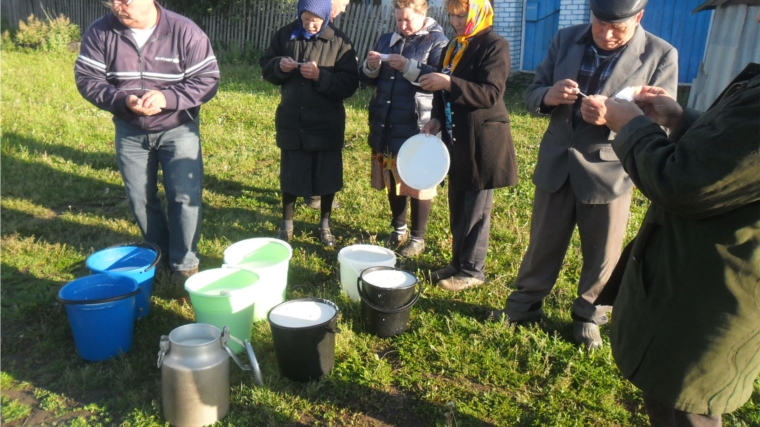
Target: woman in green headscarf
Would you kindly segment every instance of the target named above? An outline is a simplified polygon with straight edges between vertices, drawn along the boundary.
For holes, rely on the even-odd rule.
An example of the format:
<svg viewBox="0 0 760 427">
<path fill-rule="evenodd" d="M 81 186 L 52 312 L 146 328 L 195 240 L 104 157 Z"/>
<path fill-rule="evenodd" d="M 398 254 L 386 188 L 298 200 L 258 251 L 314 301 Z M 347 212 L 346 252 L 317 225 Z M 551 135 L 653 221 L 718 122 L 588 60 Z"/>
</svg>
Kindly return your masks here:
<svg viewBox="0 0 760 427">
<path fill-rule="evenodd" d="M 445 267 L 432 273 L 430 279 L 448 291 L 459 291 L 481 285 L 485 282 L 485 265 L 490 229 L 490 216 L 494 189 L 517 184 L 517 168 L 508 115 L 503 99 L 510 70 L 509 43 L 492 30 L 493 8 L 488 0 L 447 0 L 450 23 L 456 31 L 457 37 L 450 42 L 437 72 L 421 76 L 419 82 L 423 89 L 436 92 L 433 105 L 432 118 L 422 129 L 422 133 L 435 134 L 440 131 L 451 155 L 448 192 L 451 230 L 453 239 L 451 262 Z"/>
</svg>

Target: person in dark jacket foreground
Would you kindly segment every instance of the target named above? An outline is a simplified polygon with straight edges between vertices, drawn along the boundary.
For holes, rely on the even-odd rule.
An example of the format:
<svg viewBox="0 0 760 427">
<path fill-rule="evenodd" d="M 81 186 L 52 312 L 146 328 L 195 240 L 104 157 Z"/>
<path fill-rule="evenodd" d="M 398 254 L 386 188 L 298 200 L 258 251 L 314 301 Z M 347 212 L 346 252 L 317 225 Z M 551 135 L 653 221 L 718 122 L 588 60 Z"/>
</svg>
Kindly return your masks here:
<svg viewBox="0 0 760 427">
<path fill-rule="evenodd" d="M 114 0 L 109 3 L 112 13 L 97 20 L 85 32 L 75 67 L 76 86 L 83 97 L 96 106 L 114 115 L 116 155 L 130 206 L 145 240 L 156 244 L 166 256 L 164 263 L 173 270 L 172 283 L 181 287 L 187 277 L 197 272 L 199 263 L 198 245 L 201 227 L 201 205 L 203 168 L 198 119 L 201 105 L 215 97 L 220 76 L 217 62 L 208 39 L 201 29 L 190 20 L 163 8 L 152 0 Z M 168 219 L 158 196 L 158 166 L 163 170 L 163 182 L 168 205 Z"/>
<path fill-rule="evenodd" d="M 397 252 L 404 257 L 411 257 L 424 252 L 424 238 L 432 201 L 437 189 L 416 190 L 406 185 L 398 175 L 395 163 L 399 150 L 407 139 L 419 133 L 422 126 L 429 120 L 432 107 L 433 94 L 419 88 L 418 78 L 422 75 L 433 72 L 440 61 L 441 52 L 448 42 L 441 27 L 432 18 L 426 17 L 428 6 L 427 0 L 394 0 L 397 31 L 381 35 L 360 71 L 360 80 L 370 86 L 375 86 L 375 91 L 369 106 L 369 123 L 370 127 L 369 144 L 372 149 L 372 187 L 381 190 L 386 190 L 391 210 L 393 231 L 385 242 L 387 247 L 395 248 L 407 241 Z M 411 239 L 407 240 L 407 197 L 411 197 Z"/>
<path fill-rule="evenodd" d="M 451 155 L 448 192 L 452 238 L 452 259 L 448 266 L 432 273 L 430 279 L 448 291 L 458 291 L 484 284 L 485 278 L 485 265 L 490 229 L 490 215 L 493 198 L 493 189 L 515 185 L 518 180 L 515 153 L 511 133 L 508 113 L 503 100 L 510 68 L 509 43 L 492 30 L 493 10 L 488 0 L 447 0 L 450 23 L 455 28 L 457 36 L 448 46 L 438 72 L 426 74 L 418 79 L 423 90 L 435 91 L 432 118 L 423 128 L 423 133 L 435 134 L 442 130 L 442 138 L 449 148 Z"/>
<path fill-rule="evenodd" d="M 644 392 L 645 407 L 653 426 L 721 426 L 721 414 L 734 411 L 749 400 L 760 371 L 760 64 L 750 64 L 724 91 L 706 113 L 681 108 L 662 88 L 644 86 L 635 98 L 636 104 L 611 98 L 606 101 L 606 120 L 609 127 L 618 133 L 612 145 L 634 183 L 651 202 L 628 259 L 620 259 L 625 266 L 619 291 L 615 300 L 611 334 L 612 353 L 623 375 Z M 671 129 L 670 137 L 659 126 Z"/>
<path fill-rule="evenodd" d="M 358 86 L 358 66 L 355 52 L 348 37 L 330 23 L 332 6 L 330 0 L 299 0 L 296 20 L 276 31 L 267 50 L 259 61 L 264 79 L 281 87 L 281 102 L 277 109 L 275 118 L 277 146 L 281 149 L 280 176 L 284 220 L 277 238 L 287 241 L 292 240 L 295 203 L 298 196 L 321 196 L 321 220 L 319 226 L 320 241 L 326 246 L 334 246 L 335 239 L 331 232 L 329 222 L 334 196 L 343 186 L 342 152 L 345 136 L 345 112 L 343 101 L 354 93 Z"/>
</svg>

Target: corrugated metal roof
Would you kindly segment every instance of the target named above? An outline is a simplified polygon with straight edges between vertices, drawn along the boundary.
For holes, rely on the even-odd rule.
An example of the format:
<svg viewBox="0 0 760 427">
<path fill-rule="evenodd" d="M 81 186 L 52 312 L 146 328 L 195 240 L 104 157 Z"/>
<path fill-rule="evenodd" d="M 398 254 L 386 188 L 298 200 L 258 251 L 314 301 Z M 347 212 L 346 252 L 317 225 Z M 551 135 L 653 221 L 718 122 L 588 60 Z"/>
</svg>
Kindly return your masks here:
<svg viewBox="0 0 760 427">
<path fill-rule="evenodd" d="M 744 4 L 752 6 L 752 5 L 756 6 L 760 5 L 760 0 L 708 0 L 696 7 L 691 13 L 696 13 L 705 10 L 714 9 L 718 7 L 724 7 L 732 5 Z"/>
<path fill-rule="evenodd" d="M 760 10 L 760 6 L 749 6 L 744 4 L 717 8 L 714 13 L 714 17 L 704 62 L 702 63 L 697 77 L 693 82 L 687 106 L 701 110 L 707 109 L 717 97 L 726 85 L 750 62 L 760 63 L 760 24 L 755 19 Z"/>
</svg>

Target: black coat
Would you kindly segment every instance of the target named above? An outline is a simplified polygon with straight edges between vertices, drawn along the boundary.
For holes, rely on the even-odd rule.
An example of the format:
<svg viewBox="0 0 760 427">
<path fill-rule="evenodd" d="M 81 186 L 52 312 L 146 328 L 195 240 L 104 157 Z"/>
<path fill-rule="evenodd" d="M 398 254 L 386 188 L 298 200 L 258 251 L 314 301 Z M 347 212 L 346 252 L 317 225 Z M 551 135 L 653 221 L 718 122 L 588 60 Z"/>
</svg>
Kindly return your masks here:
<svg viewBox="0 0 760 427">
<path fill-rule="evenodd" d="M 503 99 L 510 70 L 509 43 L 489 28 L 470 39 L 469 44 L 451 78 L 451 92 L 446 95 L 451 105 L 453 127 L 451 137 L 445 129 L 445 104 L 443 91 L 435 93 L 432 116 L 439 120 L 442 126 L 442 138 L 449 148 L 451 155 L 451 164 L 449 172 L 449 182 L 454 189 L 477 191 L 515 185 L 518 180 L 516 158 L 510 127 L 509 117 Z M 440 71 L 446 52 L 441 55 Z"/>
<path fill-rule="evenodd" d="M 406 139 L 419 133 L 421 127 L 429 121 L 432 107 L 433 94 L 416 86 L 400 71 L 383 62 L 376 77 L 369 77 L 361 66 L 360 78 L 365 84 L 376 87 L 373 97 L 369 105 L 369 124 L 370 128 L 369 145 L 378 152 L 388 150 L 396 155 Z M 403 37 L 393 32 L 381 35 L 374 47 L 374 51 L 384 54 L 399 54 L 411 60 L 412 70 L 406 74 L 416 82 L 421 75 L 433 72 L 440 61 L 440 56 L 448 41 L 441 27 L 433 20 L 428 17 L 428 26 L 418 33 L 408 37 Z"/>
<path fill-rule="evenodd" d="M 307 40 L 301 38 L 291 39 L 291 35 L 297 27 L 297 21 L 280 28 L 273 36 L 269 47 L 259 61 L 263 78 L 273 84 L 281 86 L 281 101 L 275 116 L 277 146 L 282 149 L 299 149 L 309 151 L 340 150 L 343 146 L 345 138 L 345 112 L 343 101 L 354 93 L 358 86 L 358 66 L 355 52 L 347 36 L 331 24 L 317 37 Z M 281 57 L 290 57 L 299 62 L 315 61 L 320 69 L 318 81 L 305 79 L 297 69 L 288 73 L 283 73 L 280 69 L 280 61 Z"/>
</svg>

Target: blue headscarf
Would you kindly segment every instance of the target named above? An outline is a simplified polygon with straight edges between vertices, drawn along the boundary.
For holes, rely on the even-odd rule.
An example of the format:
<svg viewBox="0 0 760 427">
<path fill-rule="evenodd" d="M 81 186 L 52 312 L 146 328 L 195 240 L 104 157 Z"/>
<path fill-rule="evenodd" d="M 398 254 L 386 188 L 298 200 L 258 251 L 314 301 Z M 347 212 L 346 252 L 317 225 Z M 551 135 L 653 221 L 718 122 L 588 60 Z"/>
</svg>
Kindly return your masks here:
<svg viewBox="0 0 760 427">
<path fill-rule="evenodd" d="M 329 23 L 332 8 L 332 4 L 331 0 L 299 0 L 297 10 L 297 17 L 298 29 L 293 32 L 291 36 L 291 39 L 302 37 L 306 39 L 317 36 L 322 33 Z M 318 16 L 324 20 L 321 29 L 315 34 L 311 34 L 304 29 L 301 16 L 304 11 L 310 12 Z"/>
</svg>

